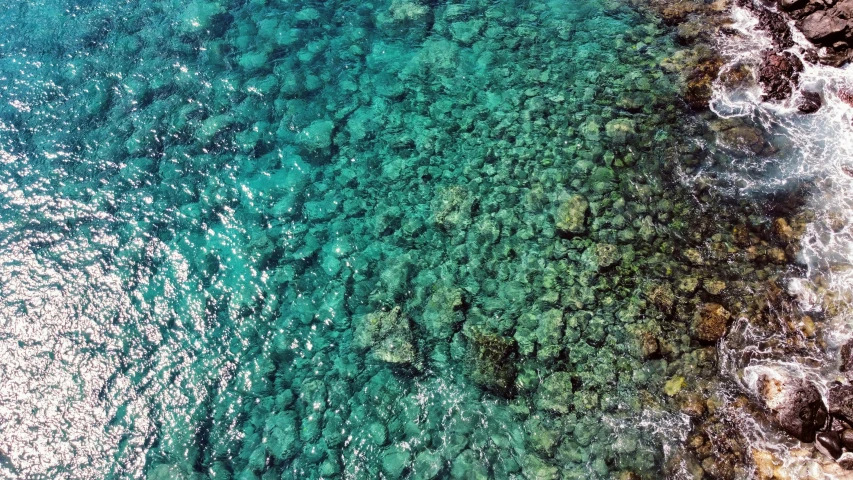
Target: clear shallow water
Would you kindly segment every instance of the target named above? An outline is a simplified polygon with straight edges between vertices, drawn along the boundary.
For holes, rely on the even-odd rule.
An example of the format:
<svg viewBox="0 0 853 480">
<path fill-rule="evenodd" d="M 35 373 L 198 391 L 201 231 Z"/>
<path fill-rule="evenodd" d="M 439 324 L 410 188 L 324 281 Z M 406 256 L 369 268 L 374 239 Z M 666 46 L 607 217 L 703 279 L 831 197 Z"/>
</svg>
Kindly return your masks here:
<svg viewBox="0 0 853 480">
<path fill-rule="evenodd" d="M 667 179 L 680 124 L 677 75 L 663 67 L 675 50 L 666 30 L 616 2 L 420 4 L 400 1 L 381 3 L 194 2 L 125 3 L 2 3 L 0 45 L 0 353 L 0 472 L 8 478 L 609 478 L 624 471 L 659 477 L 671 445 L 685 440 L 690 420 L 667 404 L 663 384 L 695 357 L 685 322 L 673 324 L 647 300 L 648 281 L 689 274 L 687 267 L 670 258 L 692 206 Z M 664 338 L 670 360 L 645 361 L 640 344 L 646 331 Z"/>
</svg>

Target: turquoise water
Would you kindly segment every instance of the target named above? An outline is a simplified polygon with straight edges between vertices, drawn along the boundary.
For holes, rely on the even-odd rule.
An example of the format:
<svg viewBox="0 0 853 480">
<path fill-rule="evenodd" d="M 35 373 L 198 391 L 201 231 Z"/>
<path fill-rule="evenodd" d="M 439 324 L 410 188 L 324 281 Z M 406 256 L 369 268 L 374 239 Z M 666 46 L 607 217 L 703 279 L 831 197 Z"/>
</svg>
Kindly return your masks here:
<svg viewBox="0 0 853 480">
<path fill-rule="evenodd" d="M 672 276 L 672 243 L 691 204 L 670 181 L 666 162 L 683 126 L 677 73 L 662 67 L 676 49 L 665 27 L 616 1 L 419 3 L 414 1 L 360 2 L 209 1 L 92 2 L 0 2 L 0 385 L 0 474 L 9 478 L 609 478 L 630 472 L 653 478 L 661 476 L 668 444 L 682 440 L 689 420 L 666 406 L 662 386 L 672 373 L 665 360 L 647 361 L 642 353 L 643 331 L 667 337 L 669 353 L 689 355 L 693 348 L 683 325 L 674 325 L 643 296 L 649 279 Z"/>
</svg>

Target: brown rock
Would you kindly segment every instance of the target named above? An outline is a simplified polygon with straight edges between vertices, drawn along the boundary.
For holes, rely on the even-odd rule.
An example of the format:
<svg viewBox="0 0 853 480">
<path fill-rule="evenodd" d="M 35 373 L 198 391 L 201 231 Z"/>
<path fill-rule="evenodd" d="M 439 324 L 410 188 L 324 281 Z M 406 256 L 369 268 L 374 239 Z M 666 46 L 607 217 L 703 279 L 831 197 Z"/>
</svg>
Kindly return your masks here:
<svg viewBox="0 0 853 480">
<path fill-rule="evenodd" d="M 764 88 L 763 100 L 783 100 L 790 97 L 799 80 L 799 74 L 803 69 L 803 64 L 796 56 L 788 52 L 777 53 L 773 52 L 765 56 L 759 68 L 759 82 Z"/>
<path fill-rule="evenodd" d="M 696 393 L 690 393 L 685 396 L 681 404 L 681 412 L 691 417 L 701 417 L 705 412 L 705 405 L 702 396 Z"/>
<path fill-rule="evenodd" d="M 644 358 L 649 359 L 658 358 L 660 355 L 660 349 L 658 341 L 655 336 L 647 332 L 643 334 L 642 341 L 642 352 Z"/>
<path fill-rule="evenodd" d="M 718 73 L 724 62 L 721 57 L 713 56 L 699 61 L 688 76 L 686 84 L 685 95 L 685 99 L 690 106 L 697 109 L 704 109 L 708 107 L 708 103 L 711 97 L 713 89 L 713 83 L 716 78 Z"/>
<path fill-rule="evenodd" d="M 773 232 L 781 241 L 785 242 L 789 242 L 795 239 L 794 229 L 789 225 L 786 219 L 782 218 L 776 218 L 773 223 Z"/>
<path fill-rule="evenodd" d="M 797 107 L 799 112 L 806 114 L 814 113 L 820 109 L 822 105 L 822 100 L 820 94 L 817 92 L 806 91 L 804 90 L 800 92 L 801 97 Z"/>
<path fill-rule="evenodd" d="M 848 21 L 838 17 L 836 13 L 824 10 L 812 13 L 796 23 L 798 28 L 805 37 L 814 43 L 822 45 L 830 44 L 834 41 L 843 37 L 843 33 L 848 27 Z"/>
<path fill-rule="evenodd" d="M 815 447 L 822 453 L 828 457 L 835 459 L 839 458 L 842 452 L 842 448 L 840 436 L 835 432 L 822 432 L 816 435 Z"/>
<path fill-rule="evenodd" d="M 732 315 L 723 306 L 716 303 L 706 303 L 699 306 L 694 315 L 693 328 L 694 336 L 701 341 L 710 342 L 715 342 L 724 336 L 727 326 L 728 321 Z"/>
</svg>

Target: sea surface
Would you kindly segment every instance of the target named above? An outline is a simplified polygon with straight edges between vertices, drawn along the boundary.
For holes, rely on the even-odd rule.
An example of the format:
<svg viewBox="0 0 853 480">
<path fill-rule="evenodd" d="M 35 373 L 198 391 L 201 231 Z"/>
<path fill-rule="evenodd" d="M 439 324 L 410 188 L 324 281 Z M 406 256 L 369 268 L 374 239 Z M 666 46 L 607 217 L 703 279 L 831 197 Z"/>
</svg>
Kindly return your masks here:
<svg viewBox="0 0 853 480">
<path fill-rule="evenodd" d="M 743 117 L 763 129 L 755 96 L 717 94 L 714 113 L 696 114 L 682 100 L 686 69 L 674 31 L 652 13 L 617 0 L 420 2 L 410 1 L 159 0 L 131 1 L 0 0 L 0 477 L 35 479 L 416 479 L 697 478 L 748 478 L 752 462 L 736 454 L 703 464 L 684 449 L 692 430 L 722 416 L 746 377 L 721 367 L 713 339 L 695 337 L 697 313 L 720 301 L 736 316 L 756 284 L 801 277 L 803 286 L 826 264 L 799 259 L 766 241 L 755 255 L 735 240 L 740 231 L 759 239 L 776 218 L 796 211 L 781 201 L 805 167 L 765 160 L 770 151 L 720 143 L 708 119 Z M 778 128 L 813 128 L 779 121 Z"/>
</svg>

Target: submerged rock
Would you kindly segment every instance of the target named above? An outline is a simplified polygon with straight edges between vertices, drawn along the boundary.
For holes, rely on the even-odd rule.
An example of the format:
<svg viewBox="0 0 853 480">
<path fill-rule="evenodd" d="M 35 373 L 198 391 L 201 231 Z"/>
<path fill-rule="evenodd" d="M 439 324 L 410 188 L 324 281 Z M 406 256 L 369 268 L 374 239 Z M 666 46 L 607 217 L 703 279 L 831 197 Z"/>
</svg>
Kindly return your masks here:
<svg viewBox="0 0 853 480">
<path fill-rule="evenodd" d="M 357 323 L 353 337 L 353 346 L 356 351 L 363 351 L 371 350 L 371 357 L 376 360 L 395 365 L 411 365 L 415 360 L 416 354 L 408 317 L 402 316 L 400 307 L 395 307 L 390 311 L 381 311 L 365 315 L 361 321 Z"/>
<path fill-rule="evenodd" d="M 446 231 L 450 231 L 458 227 L 466 225 L 470 220 L 473 200 L 467 189 L 461 186 L 456 185 L 440 189 L 432 201 L 430 205 L 432 212 L 432 220 L 439 226 Z"/>
<path fill-rule="evenodd" d="M 476 327 L 472 327 L 465 332 L 469 347 L 466 365 L 471 380 L 480 387 L 486 389 L 503 396 L 509 396 L 513 394 L 517 369 L 515 364 L 517 345 L 513 339 L 490 333 Z"/>
<path fill-rule="evenodd" d="M 555 215 L 555 225 L 558 230 L 567 233 L 576 234 L 583 233 L 585 229 L 585 222 L 589 204 L 587 200 L 580 195 L 573 195 L 560 204 Z"/>
<path fill-rule="evenodd" d="M 565 414 L 569 412 L 569 408 L 572 402 L 572 393 L 573 393 L 570 374 L 566 372 L 555 372 L 543 380 L 536 394 L 536 404 L 537 408 L 555 413 Z"/>
<path fill-rule="evenodd" d="M 710 123 L 712 130 L 716 131 L 718 140 L 723 146 L 734 149 L 757 155 L 767 154 L 772 152 L 772 148 L 767 142 L 761 129 L 756 126 L 748 124 L 741 119 L 724 119 Z"/>
<path fill-rule="evenodd" d="M 694 315 L 693 328 L 694 336 L 701 341 L 710 342 L 715 342 L 722 338 L 725 334 L 728 322 L 732 315 L 722 305 L 715 303 L 706 303 L 699 306 Z"/>
</svg>

